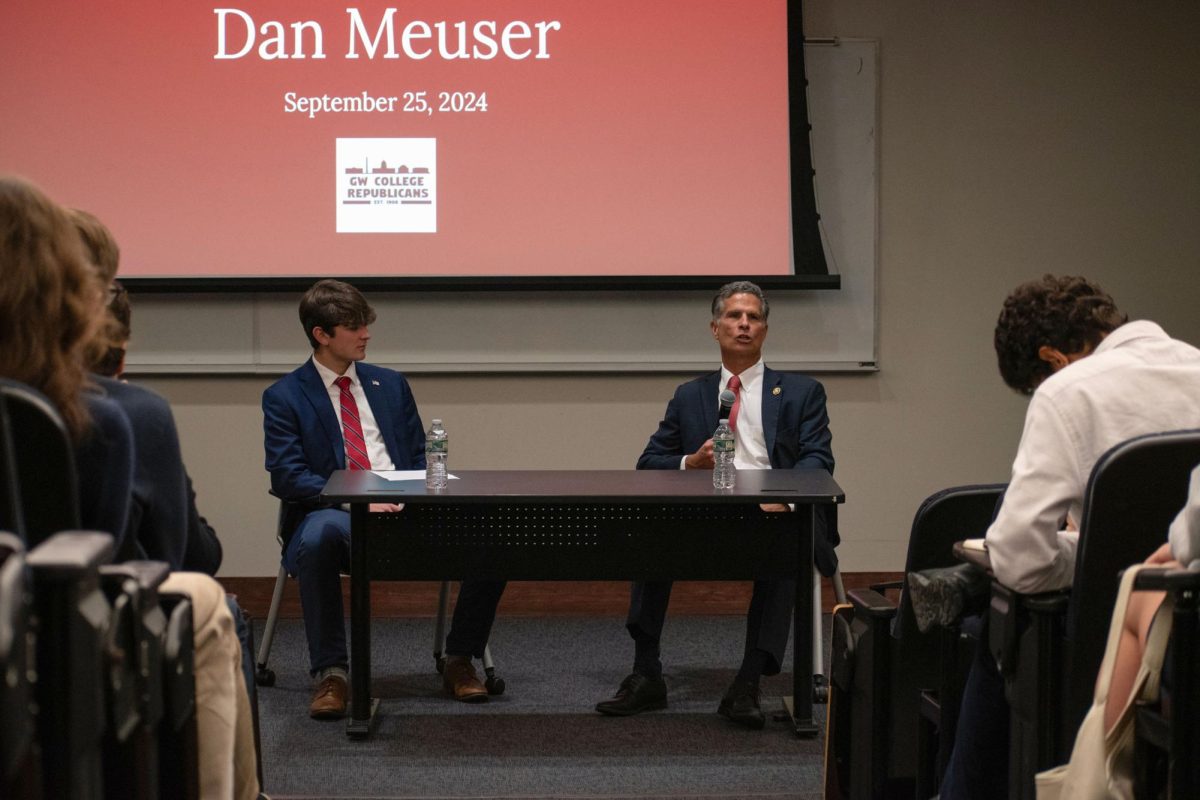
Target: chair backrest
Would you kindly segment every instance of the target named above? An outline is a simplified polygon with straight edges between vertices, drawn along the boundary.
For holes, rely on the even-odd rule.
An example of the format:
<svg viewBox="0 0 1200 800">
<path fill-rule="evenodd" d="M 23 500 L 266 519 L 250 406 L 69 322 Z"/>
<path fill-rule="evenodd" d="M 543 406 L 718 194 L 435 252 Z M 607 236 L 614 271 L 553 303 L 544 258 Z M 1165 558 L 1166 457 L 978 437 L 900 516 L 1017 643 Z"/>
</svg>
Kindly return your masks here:
<svg viewBox="0 0 1200 800">
<path fill-rule="evenodd" d="M 946 488 L 930 496 L 921 504 L 914 517 L 910 534 L 905 566 L 905 573 L 927 569 L 950 566 L 958 563 L 952 552 L 953 543 L 964 539 L 982 537 L 993 519 L 998 502 L 1007 484 L 980 484 Z M 906 588 L 901 594 L 894 635 L 903 639 L 921 637 Z"/>
<path fill-rule="evenodd" d="M 60 415 L 47 398 L 26 385 L 0 378 L 0 528 L 15 532 L 30 549 L 58 531 L 79 529 L 80 524 L 77 477 L 72 442 Z"/>
<path fill-rule="evenodd" d="M 1166 541 L 1169 524 L 1186 502 L 1190 474 L 1200 461 L 1200 429 L 1139 436 L 1114 446 L 1100 457 L 1092 471 L 1084 497 L 1075 570 L 1066 626 L 1067 675 L 1090 677 L 1066 682 L 1065 724 L 1073 731 L 1093 700 L 1094 678 L 1102 660 L 1121 570 L 1143 560 Z"/>
</svg>

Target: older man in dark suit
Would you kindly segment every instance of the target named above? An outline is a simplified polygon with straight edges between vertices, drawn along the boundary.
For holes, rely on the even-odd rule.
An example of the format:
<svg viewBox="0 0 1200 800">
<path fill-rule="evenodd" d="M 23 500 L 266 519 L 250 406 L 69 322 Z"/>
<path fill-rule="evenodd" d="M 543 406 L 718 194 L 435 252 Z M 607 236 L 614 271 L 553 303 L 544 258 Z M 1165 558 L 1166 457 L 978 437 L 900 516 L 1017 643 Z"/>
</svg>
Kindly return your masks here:
<svg viewBox="0 0 1200 800">
<path fill-rule="evenodd" d="M 339 469 L 413 470 L 425 468 L 423 428 L 411 389 L 401 373 L 363 363 L 375 313 L 358 290 L 341 281 L 323 280 L 311 287 L 300 302 L 300 318 L 314 351 L 311 359 L 267 389 L 263 396 L 266 461 L 275 494 L 300 504 L 307 512 L 284 548 L 283 564 L 298 579 L 310 657 L 310 671 L 318 682 L 310 706 L 310 717 L 321 719 L 343 717 L 346 709 L 348 663 L 340 573 L 349 569 L 349 513 L 339 507 L 322 506 L 317 499 L 332 472 Z M 443 675 L 445 687 L 457 700 L 481 703 L 489 698 L 472 665 L 471 657 L 482 657 L 505 582 L 468 581 L 462 585 L 446 646 L 447 660 Z M 399 512 L 400 506 L 384 503 L 370 505 L 374 512 Z"/>
<path fill-rule="evenodd" d="M 712 434 L 717 424 L 719 394 L 728 387 L 737 397 L 731 416 L 737 441 L 735 465 L 740 469 L 822 468 L 832 472 L 834 465 L 823 386 L 810 378 L 777 372 L 763 366 L 762 357 L 769 307 L 760 287 L 742 280 L 720 288 L 712 303 L 711 331 L 721 351 L 721 370 L 680 385 L 637 464 L 639 469 L 712 469 L 714 464 Z M 795 588 L 793 580 L 756 580 L 748 614 L 745 650 L 741 668 L 717 709 L 720 714 L 748 728 L 762 728 L 766 721 L 759 704 L 759 678 L 779 673 L 789 633 Z M 660 640 L 671 590 L 671 582 L 634 583 L 626 626 L 635 642 L 634 668 L 613 697 L 595 706 L 603 715 L 624 716 L 667 707 L 667 695 L 660 657 Z M 818 565 L 830 575 L 836 565 L 836 536 L 819 517 L 815 540 Z M 765 513 L 788 512 L 786 505 L 764 505 Z"/>
</svg>

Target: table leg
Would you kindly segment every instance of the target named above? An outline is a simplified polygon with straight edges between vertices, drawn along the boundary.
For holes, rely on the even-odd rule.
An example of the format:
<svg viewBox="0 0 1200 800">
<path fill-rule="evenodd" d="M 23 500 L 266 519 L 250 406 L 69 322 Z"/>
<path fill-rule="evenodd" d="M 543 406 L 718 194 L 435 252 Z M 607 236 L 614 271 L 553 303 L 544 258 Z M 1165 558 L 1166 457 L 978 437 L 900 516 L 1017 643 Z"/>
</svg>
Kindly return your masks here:
<svg viewBox="0 0 1200 800">
<path fill-rule="evenodd" d="M 814 595 L 813 542 L 815 527 L 816 506 L 803 506 L 797 513 L 804 515 L 800 521 L 798 535 L 796 581 L 793 621 L 793 696 L 789 709 L 796 735 L 803 737 L 814 737 L 819 733 L 813 719 L 813 632 L 812 628 Z"/>
<path fill-rule="evenodd" d="M 370 617 L 370 579 L 368 570 L 367 537 L 366 533 L 369 505 L 365 503 L 353 503 L 351 508 L 351 621 L 350 675 L 351 679 L 350 714 L 347 723 L 347 735 L 352 738 L 364 738 L 370 735 L 379 700 L 370 697 L 371 678 Z"/>
</svg>

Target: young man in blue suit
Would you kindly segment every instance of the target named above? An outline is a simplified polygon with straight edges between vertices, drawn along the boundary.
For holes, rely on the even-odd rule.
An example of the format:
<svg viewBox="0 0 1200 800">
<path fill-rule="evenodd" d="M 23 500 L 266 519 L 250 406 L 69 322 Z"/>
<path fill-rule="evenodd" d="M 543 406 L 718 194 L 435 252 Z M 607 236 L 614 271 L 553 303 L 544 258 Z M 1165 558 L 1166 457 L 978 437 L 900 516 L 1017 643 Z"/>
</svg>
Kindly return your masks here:
<svg viewBox="0 0 1200 800">
<path fill-rule="evenodd" d="M 637 463 L 639 469 L 713 469 L 712 435 L 718 420 L 718 397 L 725 387 L 734 391 L 738 399 L 731 414 L 737 438 L 736 465 L 738 469 L 822 468 L 832 472 L 834 465 L 824 390 L 820 383 L 806 377 L 777 372 L 762 365 L 762 347 L 766 337 L 769 306 L 759 286 L 743 280 L 722 286 L 712 301 L 711 331 L 721 351 L 722 369 L 679 386 L 657 430 Z M 744 658 L 736 677 L 721 701 L 717 712 L 738 724 L 759 730 L 766 722 L 759 703 L 759 677 L 779 673 L 790 628 L 795 589 L 794 580 L 756 581 L 748 614 Z M 597 712 L 622 717 L 667 706 L 667 695 L 660 657 L 660 640 L 671 589 L 671 582 L 633 583 L 626 626 L 635 642 L 634 671 L 622 682 L 615 696 L 596 705 Z M 819 519 L 815 542 L 818 566 L 829 575 L 836 565 L 836 535 Z M 763 505 L 764 513 L 789 512 L 787 505 Z"/>
<path fill-rule="evenodd" d="M 341 508 L 319 504 L 318 497 L 331 473 L 339 469 L 413 470 L 425 468 L 423 427 L 410 387 L 401 373 L 363 363 L 375 312 L 357 289 L 338 280 L 321 280 L 305 293 L 298 308 L 301 322 L 313 348 L 313 358 L 263 392 L 266 463 L 276 495 L 299 504 L 306 513 L 284 547 L 283 565 L 298 579 L 310 657 L 310 672 L 318 682 L 309 709 L 313 719 L 342 718 L 346 709 L 348 664 L 340 573 L 349 569 L 349 513 Z M 471 663 L 472 656 L 482 658 L 505 582 L 468 581 L 462 584 L 446 646 L 447 660 L 443 674 L 444 686 L 455 698 L 464 702 L 485 702 L 488 696 Z M 401 506 L 384 503 L 370 505 L 373 512 L 397 512 Z"/>
</svg>

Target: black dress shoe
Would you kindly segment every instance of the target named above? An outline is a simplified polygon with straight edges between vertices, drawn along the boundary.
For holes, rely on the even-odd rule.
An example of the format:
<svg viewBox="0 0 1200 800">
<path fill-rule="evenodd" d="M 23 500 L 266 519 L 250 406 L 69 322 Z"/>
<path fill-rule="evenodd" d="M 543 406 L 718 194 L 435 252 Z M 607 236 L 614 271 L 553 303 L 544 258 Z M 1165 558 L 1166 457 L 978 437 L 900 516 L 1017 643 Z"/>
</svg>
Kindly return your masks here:
<svg viewBox="0 0 1200 800">
<path fill-rule="evenodd" d="M 907 579 L 910 601 L 919 630 L 924 633 L 936 626 L 949 626 L 958 621 L 964 613 L 986 607 L 990 588 L 990 580 L 986 572 L 972 564 L 965 563 L 953 566 L 908 573 Z"/>
<path fill-rule="evenodd" d="M 623 680 L 613 698 L 599 703 L 594 707 L 600 713 L 612 716 L 628 716 L 651 710 L 663 709 L 667 707 L 666 685 L 662 677 L 652 678 L 633 672 Z"/>
<path fill-rule="evenodd" d="M 765 725 L 765 716 L 761 710 L 759 699 L 759 687 L 747 681 L 735 680 L 720 703 L 718 709 L 719 714 L 740 725 L 753 729 L 762 729 Z"/>
</svg>

